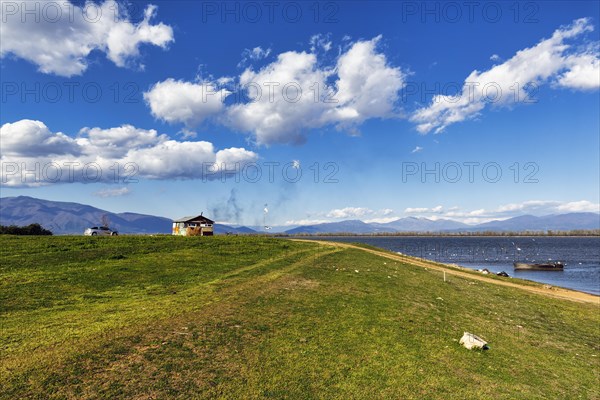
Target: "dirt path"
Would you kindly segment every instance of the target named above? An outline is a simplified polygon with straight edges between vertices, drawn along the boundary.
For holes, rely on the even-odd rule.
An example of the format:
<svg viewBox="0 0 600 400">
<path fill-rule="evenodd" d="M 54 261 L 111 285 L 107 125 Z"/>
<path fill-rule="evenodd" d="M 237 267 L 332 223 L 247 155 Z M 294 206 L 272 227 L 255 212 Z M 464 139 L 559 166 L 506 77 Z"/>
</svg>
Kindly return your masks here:
<svg viewBox="0 0 600 400">
<path fill-rule="evenodd" d="M 503 286 L 517 288 L 522 290 L 547 296 L 575 301 L 600 305 L 600 296 L 557 287 L 530 286 L 515 280 L 510 281 L 490 278 L 466 268 L 451 266 L 445 267 L 441 264 L 418 258 L 404 255 L 388 253 L 389 252 L 365 248 L 347 243 L 327 241 L 302 239 L 290 239 L 292 240 L 319 243 L 336 247 L 357 249 L 383 257 L 433 270 L 445 272 L 449 276 L 456 276 Z"/>
</svg>

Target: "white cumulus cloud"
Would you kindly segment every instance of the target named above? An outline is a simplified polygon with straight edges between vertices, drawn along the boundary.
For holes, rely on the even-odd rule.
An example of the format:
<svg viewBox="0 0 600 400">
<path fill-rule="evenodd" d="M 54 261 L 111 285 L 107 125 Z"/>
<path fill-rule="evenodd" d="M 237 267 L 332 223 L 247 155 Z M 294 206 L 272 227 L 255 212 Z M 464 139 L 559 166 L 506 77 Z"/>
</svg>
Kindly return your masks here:
<svg viewBox="0 0 600 400">
<path fill-rule="evenodd" d="M 159 135 L 156 130 L 144 130 L 127 124 L 117 127 L 105 129 L 96 127 L 92 128 L 82 128 L 79 132 L 76 142 L 80 149 L 88 155 L 98 154 L 108 158 L 117 158 L 125 156 L 130 149 L 137 149 L 153 147 L 158 143 L 166 141 L 167 135 Z"/>
<path fill-rule="evenodd" d="M 2 144 L 2 156 L 9 156 L 17 155 L 18 156 L 33 157 L 55 155 L 79 155 L 82 150 L 78 144 L 70 137 L 60 132 L 53 133 L 41 121 L 29 120 L 25 119 L 12 123 L 5 123 L 0 130 L 0 141 Z"/>
<path fill-rule="evenodd" d="M 170 123 L 182 123 L 189 129 L 195 127 L 207 118 L 220 112 L 224 109 L 224 100 L 231 93 L 224 89 L 218 89 L 214 84 L 206 82 L 195 83 L 168 79 L 152 86 L 150 90 L 143 95 L 145 100 L 149 106 L 153 116 Z"/>
<path fill-rule="evenodd" d="M 329 35 L 317 34 L 310 37 L 311 52 L 315 53 L 320 50 L 327 51 L 331 50 L 332 46 L 332 42 L 329 38 Z"/>
<path fill-rule="evenodd" d="M 507 213 L 528 211 L 528 212 L 536 210 L 549 210 L 561 204 L 557 201 L 545 200 L 530 200 L 519 203 L 512 203 L 499 206 L 495 211 L 501 213 Z"/>
<path fill-rule="evenodd" d="M 258 159 L 258 154 L 242 148 L 215 149 L 212 143 L 204 141 L 179 141 L 170 139 L 167 135 L 159 134 L 154 130 L 145 130 L 129 125 L 105 129 L 99 128 L 83 128 L 77 137 L 73 138 L 60 132 L 53 132 L 41 121 L 21 120 L 0 126 L 0 135 L 2 142 L 2 152 L 0 159 L 2 164 L 1 177 L 3 185 L 16 187 L 39 186 L 55 183 L 80 182 L 90 183 L 94 182 L 117 183 L 128 177 L 134 179 L 217 179 L 221 177 L 218 173 L 233 174 L 245 165 Z"/>
<path fill-rule="evenodd" d="M 323 91 L 326 86 L 325 82 L 330 72 L 318 69 L 316 56 L 310 53 L 302 52 L 287 52 L 278 55 L 277 60 L 257 71 L 249 68 L 244 71 L 239 78 L 239 83 L 242 88 L 247 88 L 248 94 L 252 97 L 252 101 L 232 105 L 228 108 L 225 123 L 237 130 L 252 133 L 259 144 L 286 143 L 297 143 L 303 141 L 303 130 L 324 125 L 323 118 L 323 109 L 329 106 L 319 100 L 315 101 L 314 92 L 319 86 Z"/>
<path fill-rule="evenodd" d="M 598 59 L 597 51 L 594 54 L 593 52 L 568 56 L 565 62 L 569 65 L 569 69 L 562 74 L 558 80 L 558 85 L 569 88 L 580 90 L 592 90 L 600 88 L 600 59 Z"/>
<path fill-rule="evenodd" d="M 405 74 L 400 68 L 391 66 L 386 56 L 376 48 L 382 37 L 350 43 L 347 49 L 332 61 L 314 46 L 319 43 L 318 49 L 330 46 L 320 37 L 311 39 L 315 51 L 289 51 L 278 54 L 275 60 L 259 68 L 249 66 L 238 77 L 222 77 L 211 82 L 195 83 L 168 79 L 153 86 L 144 96 L 154 116 L 171 123 L 183 123 L 187 129 L 192 129 L 210 116 L 217 116 L 215 120 L 228 127 L 251 135 L 256 143 L 267 145 L 279 143 L 302 143 L 310 129 L 332 126 L 350 133 L 356 133 L 359 125 L 369 118 L 391 118 L 397 115 L 395 109 L 400 90 L 404 85 Z M 270 50 L 258 47 L 244 52 L 244 60 L 258 60 L 270 54 Z M 229 105 L 224 105 L 225 96 L 232 94 L 231 90 L 236 90 L 236 101 Z M 215 94 L 209 97 L 201 95 L 207 92 Z"/>
<path fill-rule="evenodd" d="M 591 202 L 586 200 L 581 201 L 569 202 L 561 204 L 556 207 L 557 210 L 563 212 L 593 212 L 600 213 L 600 204 Z"/>
<path fill-rule="evenodd" d="M 334 209 L 324 214 L 330 223 L 335 220 L 344 219 L 360 219 L 367 223 L 375 222 L 380 223 L 390 222 L 399 218 L 393 215 L 395 210 L 387 208 L 376 210 L 364 207 L 344 207 L 346 208 Z"/>
<path fill-rule="evenodd" d="M 439 205 L 438 206 L 430 208 L 424 207 L 420 207 L 412 208 L 410 207 L 405 209 L 404 212 L 408 214 L 413 214 L 434 213 L 441 213 L 444 211 L 443 206 Z"/>
<path fill-rule="evenodd" d="M 347 207 L 342 209 L 334 209 L 330 211 L 326 214 L 326 217 L 331 218 L 359 218 L 373 213 L 373 210 L 367 208 L 361 207 Z"/>
<path fill-rule="evenodd" d="M 108 58 L 118 66 L 136 66 L 143 69 L 143 64 L 137 64 L 140 44 L 148 44 L 165 48 L 174 40 L 172 28 L 162 23 L 152 24 L 151 20 L 155 17 L 157 7 L 151 4 L 145 8 L 143 21 L 132 23 L 120 4 L 113 0 L 107 0 L 100 4 L 88 1 L 82 6 L 76 5 L 66 0 L 62 1 L 39 0 L 34 2 L 14 2 L 2 1 L 0 32 L 2 43 L 0 57 L 12 55 L 26 60 L 38 66 L 40 72 L 68 77 L 81 74 L 88 68 L 88 57 L 93 50 L 103 51 Z"/>
<path fill-rule="evenodd" d="M 116 197 L 118 197 L 128 195 L 132 192 L 131 191 L 128 187 L 122 187 L 118 188 L 108 188 L 100 190 L 94 193 L 95 196 L 103 198 Z"/>
<path fill-rule="evenodd" d="M 249 49 L 245 49 L 242 53 L 242 59 L 238 65 L 238 67 L 244 67 L 248 62 L 261 60 L 269 56 L 272 50 L 271 48 L 264 49 L 259 46 Z"/>
<path fill-rule="evenodd" d="M 386 56 L 382 53 L 377 52 L 376 47 L 382 36 L 378 36 L 372 40 L 356 42 L 344 53 L 339 58 L 337 64 L 337 71 L 338 79 L 336 83 L 337 91 L 335 98 L 339 103 L 333 112 L 334 118 L 340 124 L 345 124 L 348 118 L 352 123 L 361 122 L 370 118 L 383 118 L 392 116 L 394 105 L 398 97 L 398 92 L 404 85 L 405 74 L 398 68 L 389 66 Z"/>
<path fill-rule="evenodd" d="M 299 226 L 314 225 L 332 222 L 330 220 L 322 219 L 300 219 L 298 220 L 288 220 L 282 225 L 289 226 Z"/>
<path fill-rule="evenodd" d="M 483 72 L 475 70 L 466 78 L 461 92 L 455 96 L 435 95 L 429 106 L 418 109 L 410 118 L 417 124 L 417 130 L 423 134 L 433 131 L 438 134 L 450 125 L 474 117 L 489 104 L 496 106 L 512 105 L 516 103 L 531 101 L 527 89 L 528 85 L 540 85 L 548 82 L 575 89 L 591 89 L 600 87 L 598 73 L 598 53 L 589 50 L 571 46 L 568 42 L 593 29 L 591 21 L 585 17 L 574 21 L 571 25 L 556 30 L 550 38 L 542 40 L 535 46 L 518 51 L 512 58 Z"/>
</svg>

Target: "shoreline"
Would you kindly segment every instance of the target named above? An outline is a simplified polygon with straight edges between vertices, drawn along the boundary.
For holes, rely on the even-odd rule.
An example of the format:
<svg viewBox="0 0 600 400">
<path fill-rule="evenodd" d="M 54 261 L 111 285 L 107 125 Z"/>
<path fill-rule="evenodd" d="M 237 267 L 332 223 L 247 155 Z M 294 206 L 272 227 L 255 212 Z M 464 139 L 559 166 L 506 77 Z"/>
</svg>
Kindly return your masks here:
<svg viewBox="0 0 600 400">
<path fill-rule="evenodd" d="M 446 265 L 458 266 L 467 270 L 474 271 L 487 268 L 493 276 L 500 272 L 507 272 L 512 278 L 533 283 L 572 290 L 593 295 L 600 296 L 597 258 L 587 259 L 585 266 L 590 268 L 578 269 L 577 258 L 569 259 L 571 251 L 553 254 L 547 256 L 559 259 L 566 256 L 565 265 L 571 265 L 564 272 L 549 274 L 541 272 L 532 274 L 528 271 L 514 271 L 513 261 L 529 260 L 536 259 L 541 254 L 528 252 L 526 246 L 549 248 L 565 246 L 570 249 L 570 243 L 580 243 L 586 246 L 592 244 L 596 247 L 598 237 L 581 236 L 562 239 L 551 239 L 547 237 L 525 236 L 516 237 L 498 236 L 475 236 L 461 237 L 419 236 L 389 237 L 365 235 L 355 236 L 319 236 L 305 237 L 304 239 L 316 241 L 331 241 L 363 244 L 392 252 Z M 497 252 L 491 257 L 481 255 L 488 252 L 488 244 Z M 511 240 L 513 246 L 521 246 L 526 252 L 511 251 Z"/>
<path fill-rule="evenodd" d="M 321 237 L 325 238 L 330 237 L 573 237 L 584 238 L 591 237 L 600 238 L 600 234 L 579 235 L 575 234 L 572 235 L 568 234 L 509 234 L 504 235 L 500 234 L 471 234 L 467 233 L 451 234 L 443 234 L 427 233 L 421 234 L 417 233 L 397 234 L 390 233 L 380 234 L 352 234 L 348 233 L 316 234 L 300 234 L 294 235 L 273 233 L 272 236 L 286 238 L 296 238 L 317 237 Z"/>
<path fill-rule="evenodd" d="M 593 294 L 572 289 L 556 286 L 545 285 L 539 282 L 518 278 L 510 277 L 511 281 L 507 281 L 495 275 L 491 276 L 483 275 L 472 269 L 458 265 L 454 265 L 431 261 L 426 259 L 396 253 L 383 249 L 373 249 L 359 246 L 349 243 L 329 241 L 318 241 L 318 242 L 335 247 L 350 248 L 364 251 L 397 261 L 408 263 L 427 269 L 433 269 L 447 274 L 503 286 L 518 288 L 533 293 L 577 302 L 590 303 L 600 306 L 600 296 Z M 293 238 L 289 240 L 300 241 L 315 242 L 315 240 L 307 239 L 297 239 Z"/>
<path fill-rule="evenodd" d="M 552 288 L 557 288 L 574 291 L 579 293 L 583 293 L 591 295 L 600 297 L 600 294 L 591 293 L 586 291 L 575 289 L 553 284 L 536 281 L 531 279 L 521 278 L 516 275 L 520 272 L 516 273 L 513 269 L 512 275 L 508 276 L 512 279 L 516 279 L 520 281 L 523 281 L 538 285 L 546 285 Z M 443 263 L 441 264 L 453 266 L 470 271 L 477 272 L 479 271 L 477 269 L 458 264 L 447 264 Z M 490 271 L 490 275 L 496 276 L 496 273 Z M 483 266 L 486 268 L 491 268 L 487 266 Z M 429 261 L 431 260 L 423 259 Z"/>
</svg>

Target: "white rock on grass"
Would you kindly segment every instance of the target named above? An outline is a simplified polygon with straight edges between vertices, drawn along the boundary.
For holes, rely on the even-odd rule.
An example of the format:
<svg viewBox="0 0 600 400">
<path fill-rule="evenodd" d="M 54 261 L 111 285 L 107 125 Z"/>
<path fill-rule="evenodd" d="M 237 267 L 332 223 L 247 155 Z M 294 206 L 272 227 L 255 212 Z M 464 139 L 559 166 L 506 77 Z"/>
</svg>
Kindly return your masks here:
<svg viewBox="0 0 600 400">
<path fill-rule="evenodd" d="M 470 350 L 474 348 L 479 349 L 487 350 L 489 348 L 486 341 L 479 337 L 473 334 L 465 331 L 462 337 L 458 343 L 462 345 L 466 348 Z"/>
</svg>

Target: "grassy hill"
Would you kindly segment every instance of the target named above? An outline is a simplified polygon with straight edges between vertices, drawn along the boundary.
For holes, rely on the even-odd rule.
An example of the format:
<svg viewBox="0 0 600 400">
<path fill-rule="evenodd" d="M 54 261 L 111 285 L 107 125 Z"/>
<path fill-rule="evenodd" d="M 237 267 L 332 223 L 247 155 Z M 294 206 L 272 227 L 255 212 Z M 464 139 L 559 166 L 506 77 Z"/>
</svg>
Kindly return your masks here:
<svg viewBox="0 0 600 400">
<path fill-rule="evenodd" d="M 0 399 L 228 398 L 347 399 L 457 399 L 600 398 L 600 312 L 599 305 L 562 300 L 460 276 L 449 276 L 445 283 L 440 271 L 385 258 L 360 249 L 259 237 L 26 237 L 0 236 Z M 492 348 L 487 351 L 469 351 L 457 344 L 465 330 L 486 338 Z"/>
</svg>

